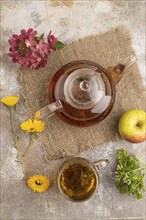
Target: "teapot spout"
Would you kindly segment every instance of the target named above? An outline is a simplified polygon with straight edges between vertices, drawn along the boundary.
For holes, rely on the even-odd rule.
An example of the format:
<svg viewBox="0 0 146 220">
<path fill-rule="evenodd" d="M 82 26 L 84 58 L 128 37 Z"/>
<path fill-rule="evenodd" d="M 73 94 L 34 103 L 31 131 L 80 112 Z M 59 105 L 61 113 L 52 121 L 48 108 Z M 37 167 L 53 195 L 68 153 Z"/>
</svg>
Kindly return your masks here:
<svg viewBox="0 0 146 220">
<path fill-rule="evenodd" d="M 136 57 L 133 55 L 130 56 L 120 61 L 118 65 L 109 67 L 110 68 L 107 68 L 108 73 L 109 73 L 115 82 L 116 84 L 120 81 L 123 76 L 125 69 L 130 66 L 134 63 L 136 62 Z"/>
</svg>

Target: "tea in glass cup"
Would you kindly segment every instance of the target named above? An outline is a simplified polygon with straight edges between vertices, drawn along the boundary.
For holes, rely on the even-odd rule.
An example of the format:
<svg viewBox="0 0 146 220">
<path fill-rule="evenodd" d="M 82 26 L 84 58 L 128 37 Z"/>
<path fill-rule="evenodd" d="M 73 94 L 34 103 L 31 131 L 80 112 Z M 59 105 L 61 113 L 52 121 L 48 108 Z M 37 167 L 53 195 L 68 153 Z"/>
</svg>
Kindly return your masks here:
<svg viewBox="0 0 146 220">
<path fill-rule="evenodd" d="M 97 165 L 98 161 L 97 160 L 96 165 L 83 158 L 77 157 L 66 161 L 62 166 L 59 172 L 57 182 L 61 193 L 69 200 L 78 202 L 80 201 L 84 201 L 90 198 L 93 194 L 97 188 L 99 184 L 99 178 Z"/>
</svg>

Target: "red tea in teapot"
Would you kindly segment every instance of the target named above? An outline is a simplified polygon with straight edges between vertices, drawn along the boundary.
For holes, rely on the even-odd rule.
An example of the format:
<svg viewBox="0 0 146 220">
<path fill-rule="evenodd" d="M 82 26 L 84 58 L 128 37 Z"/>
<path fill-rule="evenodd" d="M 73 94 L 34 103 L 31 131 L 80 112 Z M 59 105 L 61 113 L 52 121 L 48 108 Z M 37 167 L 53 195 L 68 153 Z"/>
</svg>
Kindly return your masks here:
<svg viewBox="0 0 146 220">
<path fill-rule="evenodd" d="M 111 107 L 112 100 L 112 96 L 114 97 L 112 90 L 111 85 L 106 74 L 96 67 L 98 66 L 92 66 L 88 64 L 84 65 L 79 64 L 75 69 L 71 67 L 65 70 L 64 68 L 57 72 L 53 78 L 49 86 L 49 98 L 51 102 L 55 102 L 57 100 L 61 101 L 63 107 L 61 111 L 57 111 L 56 114 L 64 121 L 70 124 L 74 125 L 83 126 L 83 125 L 87 126 L 93 124 L 94 120 L 97 123 L 97 116 L 99 121 L 103 119 L 101 117 L 105 117 L 106 111 L 108 107 Z"/>
</svg>

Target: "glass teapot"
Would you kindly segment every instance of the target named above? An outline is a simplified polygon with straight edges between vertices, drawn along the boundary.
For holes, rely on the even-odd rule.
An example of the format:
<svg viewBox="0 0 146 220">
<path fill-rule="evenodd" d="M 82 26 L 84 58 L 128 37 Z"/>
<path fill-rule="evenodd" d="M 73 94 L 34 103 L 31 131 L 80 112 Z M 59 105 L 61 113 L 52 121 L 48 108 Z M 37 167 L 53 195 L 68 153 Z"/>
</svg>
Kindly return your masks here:
<svg viewBox="0 0 146 220">
<path fill-rule="evenodd" d="M 38 119 L 45 117 L 50 117 L 55 114 L 57 116 L 63 121 L 69 124 L 76 126 L 84 127 L 93 125 L 101 121 L 109 114 L 113 107 L 115 100 L 116 91 L 115 89 L 116 85 L 121 79 L 123 75 L 125 69 L 136 61 L 136 57 L 132 55 L 121 61 L 118 65 L 110 67 L 105 69 L 97 63 L 86 60 L 79 60 L 71 62 L 65 65 L 59 69 L 53 77 L 49 85 L 48 89 L 48 93 L 50 104 L 40 109 L 40 115 Z"/>
</svg>

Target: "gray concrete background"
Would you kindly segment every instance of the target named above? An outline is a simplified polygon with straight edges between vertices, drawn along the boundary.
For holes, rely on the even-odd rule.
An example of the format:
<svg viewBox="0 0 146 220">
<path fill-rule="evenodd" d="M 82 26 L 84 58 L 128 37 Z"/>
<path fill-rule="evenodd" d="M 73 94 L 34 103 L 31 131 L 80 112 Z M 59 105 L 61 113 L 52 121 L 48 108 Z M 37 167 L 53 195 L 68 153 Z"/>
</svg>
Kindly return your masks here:
<svg viewBox="0 0 146 220">
<path fill-rule="evenodd" d="M 64 159 L 50 161 L 46 163 L 44 159 L 44 149 L 36 139 L 28 156 L 25 161 L 26 174 L 24 178 L 18 163 L 15 161 L 17 153 L 15 149 L 10 126 L 9 110 L 3 104 L 1 107 L 1 189 L 1 220 L 29 220 L 33 219 L 40 220 L 77 220 L 81 219 L 86 220 L 121 219 L 136 219 L 138 220 L 145 219 L 145 199 L 138 200 L 130 196 L 121 195 L 114 185 L 114 173 L 116 166 L 116 157 L 117 149 L 124 147 L 131 153 L 135 153 L 141 156 L 145 161 L 145 143 L 139 144 L 130 144 L 126 141 L 122 141 L 118 143 L 110 143 L 107 145 L 103 145 L 98 149 L 91 150 L 80 155 L 92 161 L 103 158 L 110 159 L 110 165 L 100 171 L 100 185 L 95 195 L 88 201 L 81 203 L 73 203 L 66 200 L 60 194 L 56 185 L 56 177 L 58 170 Z M 82 37 L 107 31 L 112 27 L 120 25 L 124 25 L 130 30 L 132 38 L 132 43 L 137 55 L 139 67 L 145 85 L 145 1 L 141 0 L 126 0 L 122 1 L 114 0 L 109 1 L 87 0 L 58 0 L 54 1 L 50 0 L 46 1 L 42 0 L 38 1 L 23 0 L 12 1 L 2 0 L 1 3 L 1 38 L 2 55 L 1 80 L 1 98 L 7 95 L 20 95 L 20 86 L 17 80 L 17 71 L 19 67 L 11 62 L 5 55 L 9 47 L 7 41 L 10 36 L 14 33 L 19 33 L 20 29 L 32 27 L 36 28 L 38 32 L 47 34 L 50 30 L 63 42 L 68 43 Z M 33 193 L 26 185 L 26 181 L 29 175 L 41 174 L 49 176 L 52 182 L 50 189 L 43 194 Z M 16 123 L 17 127 L 23 120 L 27 118 L 26 114 L 27 112 L 22 102 L 20 102 L 16 110 Z M 28 137 L 23 135 L 25 147 L 28 142 Z"/>
</svg>

